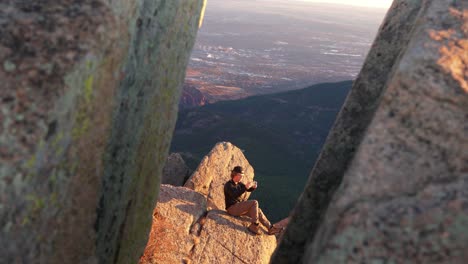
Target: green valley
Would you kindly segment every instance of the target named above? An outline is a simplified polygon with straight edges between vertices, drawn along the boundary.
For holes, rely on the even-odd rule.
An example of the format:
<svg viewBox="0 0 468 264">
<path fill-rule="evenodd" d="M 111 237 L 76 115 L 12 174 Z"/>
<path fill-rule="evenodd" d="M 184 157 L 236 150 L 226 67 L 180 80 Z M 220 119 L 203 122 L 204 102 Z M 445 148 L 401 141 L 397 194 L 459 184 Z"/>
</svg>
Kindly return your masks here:
<svg viewBox="0 0 468 264">
<path fill-rule="evenodd" d="M 246 157 L 254 168 L 256 180 L 259 182 L 259 186 L 250 199 L 258 199 L 263 210 L 274 222 L 287 216 L 301 193 L 311 170 L 329 131 L 352 85 L 351 80 L 342 82 L 317 84 L 303 89 L 273 94 L 255 96 L 239 100 L 225 101 L 196 108 L 180 110 L 171 148 L 171 152 L 180 152 L 190 169 L 195 169 L 201 160 L 218 141 L 229 141 L 243 150 Z"/>
</svg>

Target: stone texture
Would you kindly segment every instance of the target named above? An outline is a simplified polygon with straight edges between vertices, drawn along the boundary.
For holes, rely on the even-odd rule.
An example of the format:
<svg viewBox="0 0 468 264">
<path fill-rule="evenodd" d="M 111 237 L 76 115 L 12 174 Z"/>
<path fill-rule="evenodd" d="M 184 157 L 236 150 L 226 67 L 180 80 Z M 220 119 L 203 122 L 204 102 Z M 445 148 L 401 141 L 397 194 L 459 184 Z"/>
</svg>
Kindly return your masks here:
<svg viewBox="0 0 468 264">
<path fill-rule="evenodd" d="M 285 247 L 280 248 L 273 263 L 303 262 L 308 263 L 465 263 L 468 259 L 468 146 L 467 130 L 468 118 L 468 92 L 467 88 L 468 70 L 468 1 L 394 1 L 393 10 L 405 2 L 400 14 L 413 4 L 419 5 L 417 16 L 413 19 L 410 41 L 403 48 L 390 73 L 378 106 L 346 170 L 342 172 L 344 179 L 326 211 L 316 214 L 320 219 L 308 219 L 297 210 L 286 232 Z M 310 206 L 314 206 L 310 199 L 312 192 L 324 192 L 309 185 L 302 201 L 308 200 Z M 303 237 L 300 242 L 294 240 L 293 235 L 301 229 L 308 230 L 308 237 Z M 327 146 L 331 149 L 341 149 L 338 143 L 329 141 Z M 302 228 L 298 219 L 310 223 Z M 285 257 L 294 255 L 294 261 L 287 261 Z M 396 24 L 407 25 L 408 20 Z M 329 157 L 328 162 L 337 162 Z"/>
<path fill-rule="evenodd" d="M 215 146 L 208 155 L 204 157 L 197 169 L 187 181 L 184 186 L 201 193 L 207 197 L 208 201 L 208 209 L 214 209 L 225 210 L 224 185 L 230 178 L 231 170 L 236 166 L 243 166 L 245 173 L 245 175 L 241 181 L 245 183 L 253 180 L 254 176 L 254 170 L 244 155 L 241 149 L 228 142 L 219 142 Z M 248 191 L 244 194 L 246 199 L 251 195 Z"/>
<path fill-rule="evenodd" d="M 184 187 L 175 187 L 168 185 L 161 185 L 159 200 L 153 215 L 153 225 L 148 244 L 144 254 L 140 260 L 140 264 L 159 263 L 163 264 L 184 263 L 234 263 L 268 263 L 276 244 L 276 236 L 268 236 L 263 229 L 263 235 L 255 235 L 246 229 L 251 220 L 247 217 L 230 217 L 226 212 L 218 210 L 206 211 L 206 199 L 203 195 Z"/>
<path fill-rule="evenodd" d="M 213 210 L 208 213 L 201 231 L 199 244 L 195 247 L 191 258 L 193 263 L 206 264 L 224 263 L 243 264 L 247 263 L 252 264 L 269 263 L 270 258 L 276 246 L 276 240 L 275 236 L 266 234 L 266 230 L 262 228 L 261 235 L 255 235 L 246 229 L 250 223 L 250 218 L 246 217 L 235 217 L 229 216 L 226 212 L 218 210 Z"/>
<path fill-rule="evenodd" d="M 203 1 L 123 0 L 112 1 L 94 0 L 58 0 L 31 1 L 8 0 L 0 2 L 0 101 L 0 263 L 7 263 L 80 263 L 135 263 L 143 250 L 151 224 L 151 215 L 157 195 L 162 168 L 166 158 L 177 113 L 177 105 L 189 55 L 194 42 Z"/>
<path fill-rule="evenodd" d="M 408 44 L 414 24 L 421 7 L 421 1 L 395 0 L 388 12 L 381 26 L 359 75 L 354 82 L 351 90 L 340 112 L 309 177 L 308 182 L 294 209 L 291 221 L 273 259 L 275 263 L 297 263 L 302 256 L 308 240 L 314 237 L 329 203 L 334 193 L 340 184 L 344 174 L 354 156 L 369 123 L 372 118 L 379 103 L 386 84 L 391 75 L 393 67 Z"/>
<path fill-rule="evenodd" d="M 175 186 L 180 186 L 184 185 L 185 181 L 190 175 L 190 170 L 185 163 L 182 157 L 179 153 L 171 153 L 168 157 L 164 166 L 162 176 L 162 184 L 169 184 Z"/>
<path fill-rule="evenodd" d="M 155 263 L 182 263 L 182 260 L 189 258 L 192 249 L 197 241 L 197 235 L 191 233 L 192 227 L 200 218 L 206 214 L 206 198 L 202 195 L 192 190 L 182 187 L 176 187 L 169 185 L 161 185 L 159 198 L 153 214 L 153 224 L 149 239 L 143 256 L 140 260 L 140 264 Z"/>
</svg>

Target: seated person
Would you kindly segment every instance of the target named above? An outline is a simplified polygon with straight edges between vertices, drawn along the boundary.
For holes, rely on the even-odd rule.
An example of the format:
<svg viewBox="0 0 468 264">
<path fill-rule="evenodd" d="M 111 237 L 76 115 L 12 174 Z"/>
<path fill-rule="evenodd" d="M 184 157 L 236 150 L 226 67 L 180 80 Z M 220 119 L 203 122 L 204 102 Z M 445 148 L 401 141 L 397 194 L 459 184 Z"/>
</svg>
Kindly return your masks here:
<svg viewBox="0 0 468 264">
<path fill-rule="evenodd" d="M 251 219 L 251 224 L 247 229 L 255 234 L 259 234 L 259 220 L 268 230 L 268 234 L 272 235 L 281 231 L 281 228 L 274 227 L 259 208 L 258 201 L 254 200 L 245 200 L 242 195 L 246 192 L 253 192 L 257 187 L 257 182 L 255 181 L 245 184 L 240 182 L 244 174 L 243 168 L 240 166 L 235 166 L 231 172 L 231 180 L 225 183 L 224 190 L 226 209 L 229 214 L 235 216 L 248 215 Z"/>
</svg>

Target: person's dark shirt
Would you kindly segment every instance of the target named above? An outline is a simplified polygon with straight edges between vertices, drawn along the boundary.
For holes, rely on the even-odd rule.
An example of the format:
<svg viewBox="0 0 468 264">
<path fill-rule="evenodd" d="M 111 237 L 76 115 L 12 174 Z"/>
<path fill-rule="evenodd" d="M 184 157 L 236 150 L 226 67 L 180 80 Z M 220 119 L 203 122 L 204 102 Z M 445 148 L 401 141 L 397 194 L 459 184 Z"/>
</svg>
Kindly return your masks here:
<svg viewBox="0 0 468 264">
<path fill-rule="evenodd" d="M 225 201 L 226 209 L 235 204 L 244 200 L 242 196 L 246 191 L 250 192 L 254 190 L 254 188 L 251 188 L 247 190 L 245 184 L 241 183 L 243 182 L 238 182 L 237 184 L 232 180 L 229 181 L 224 184 L 224 189 Z"/>
</svg>

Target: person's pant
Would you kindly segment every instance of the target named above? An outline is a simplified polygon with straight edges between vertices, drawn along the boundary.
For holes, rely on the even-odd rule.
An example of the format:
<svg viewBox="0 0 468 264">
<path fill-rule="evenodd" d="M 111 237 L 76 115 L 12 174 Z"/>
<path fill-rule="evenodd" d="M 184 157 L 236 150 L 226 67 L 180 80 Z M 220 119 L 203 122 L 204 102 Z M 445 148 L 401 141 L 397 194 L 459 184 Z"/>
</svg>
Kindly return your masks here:
<svg viewBox="0 0 468 264">
<path fill-rule="evenodd" d="M 227 209 L 228 214 L 235 216 L 247 215 L 251 217 L 251 222 L 254 223 L 258 223 L 259 220 L 265 227 L 270 228 L 271 224 L 270 222 L 263 213 L 261 209 L 259 208 L 258 201 L 254 200 L 248 200 L 246 201 L 240 202 L 233 205 L 228 208 Z"/>
</svg>

